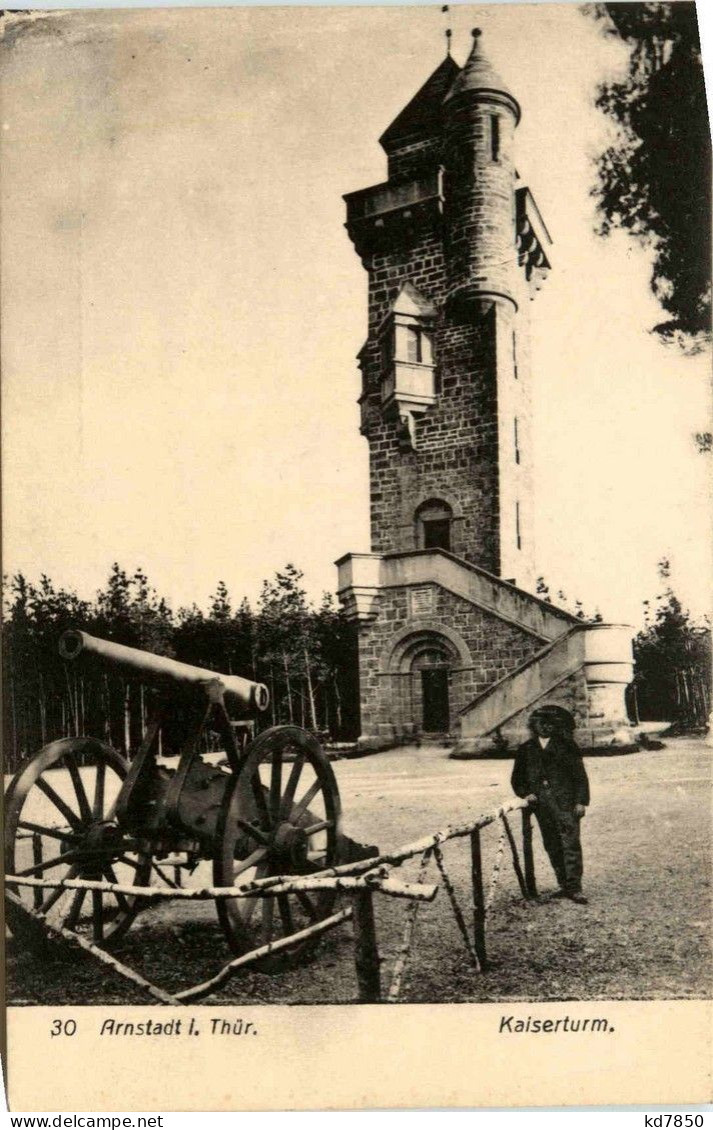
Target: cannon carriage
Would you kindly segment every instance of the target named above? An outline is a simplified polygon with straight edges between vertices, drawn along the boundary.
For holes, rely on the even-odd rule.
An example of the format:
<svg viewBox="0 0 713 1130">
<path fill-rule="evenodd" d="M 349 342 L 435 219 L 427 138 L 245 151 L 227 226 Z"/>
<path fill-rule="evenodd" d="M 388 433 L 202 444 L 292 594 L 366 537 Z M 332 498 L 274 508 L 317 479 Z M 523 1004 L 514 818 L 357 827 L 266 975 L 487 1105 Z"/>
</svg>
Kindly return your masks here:
<svg viewBox="0 0 713 1130">
<path fill-rule="evenodd" d="M 202 864 L 212 864 L 213 886 L 225 888 L 276 875 L 307 876 L 346 860 L 351 842 L 342 835 L 339 791 L 331 765 L 315 737 L 293 724 L 266 729 L 245 746 L 239 742 L 231 712 L 242 718 L 260 716 L 270 703 L 266 686 L 242 678 L 223 675 L 71 630 L 60 638 L 60 654 L 69 662 L 101 664 L 135 676 L 154 687 L 155 700 L 143 741 L 130 763 L 106 743 L 92 737 L 65 738 L 52 742 L 22 764 L 9 785 L 5 802 L 5 873 L 49 880 L 99 880 L 126 890 L 7 885 L 14 897 L 7 905 L 7 925 L 34 946 L 45 943 L 36 919 L 82 934 L 106 949 L 121 939 L 147 900 L 126 889 L 160 884 L 175 889 Z M 239 954 L 304 931 L 331 915 L 335 891 L 297 892 L 256 899 L 216 898 L 217 915 L 232 952 Z M 264 958 L 261 968 L 268 970 L 302 955 L 311 942 L 301 939 Z M 220 734 L 226 758 L 218 763 L 200 753 L 200 737 L 208 726 Z"/>
</svg>

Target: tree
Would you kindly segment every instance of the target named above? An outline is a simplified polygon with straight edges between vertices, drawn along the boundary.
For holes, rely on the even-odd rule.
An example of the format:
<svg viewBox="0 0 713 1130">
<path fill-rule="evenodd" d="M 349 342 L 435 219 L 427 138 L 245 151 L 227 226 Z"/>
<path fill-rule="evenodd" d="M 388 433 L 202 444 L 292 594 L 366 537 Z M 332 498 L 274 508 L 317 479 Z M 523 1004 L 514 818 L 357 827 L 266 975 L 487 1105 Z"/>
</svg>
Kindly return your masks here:
<svg viewBox="0 0 713 1130">
<path fill-rule="evenodd" d="M 592 614 L 585 610 L 583 603 L 575 598 L 572 608 L 566 594 L 560 588 L 556 595 L 556 606 L 570 613 L 583 622 L 601 623 L 603 619 L 602 615 L 597 607 Z M 547 604 L 554 604 L 549 585 L 543 576 L 539 576 L 536 581 L 536 595 Z"/>
<path fill-rule="evenodd" d="M 3 646 L 4 722 L 5 749 L 8 761 L 24 756 L 58 732 L 76 734 L 84 732 L 87 713 L 91 708 L 89 689 L 81 673 L 69 670 L 58 654 L 57 640 L 67 628 L 86 624 L 90 613 L 89 605 L 70 592 L 56 588 L 47 576 L 41 575 L 39 583 L 33 585 L 20 573 L 11 578 L 3 578 L 4 598 Z"/>
<path fill-rule="evenodd" d="M 268 666 L 274 710 L 279 714 L 281 705 L 286 707 L 286 719 L 290 722 L 304 722 L 315 730 L 317 726 L 312 670 L 308 644 L 310 614 L 305 591 L 300 587 L 303 575 L 293 564 L 287 564 L 283 572 L 277 572 L 273 581 L 264 581 L 258 603 L 257 633 L 259 652 L 262 662 Z"/>
<path fill-rule="evenodd" d="M 357 638 L 354 625 L 348 622 L 342 610 L 335 608 L 332 595 L 324 592 L 321 604 L 313 618 L 311 629 L 311 643 L 318 680 L 319 697 L 322 707 L 325 729 L 344 739 L 355 739 L 359 732 L 358 705 L 359 699 Z"/>
<path fill-rule="evenodd" d="M 289 563 L 272 581 L 264 581 L 254 622 L 256 665 L 271 689 L 273 720 L 294 722 L 313 730 L 324 729 L 342 737 L 345 720 L 348 729 L 354 729 L 348 706 L 344 711 L 344 696 L 353 694 L 347 670 L 354 665 L 355 658 L 347 640 L 347 624 L 340 612 L 335 611 L 331 596 L 325 593 L 318 610 L 308 603 L 305 592 L 301 585 L 303 574 Z"/>
<path fill-rule="evenodd" d="M 665 589 L 657 598 L 658 604 L 653 610 L 648 602 L 644 602 L 644 627 L 634 639 L 636 713 L 642 718 L 672 721 L 679 729 L 702 728 L 706 725 L 710 708 L 711 662 L 711 633 L 709 624 L 694 622 L 689 612 L 683 608 L 670 583 L 670 563 L 665 559 L 659 563 L 659 576 L 666 585 Z"/>
<path fill-rule="evenodd" d="M 351 700 L 358 697 L 353 683 L 355 663 L 351 628 L 326 596 L 318 610 L 310 606 L 301 585 L 302 573 L 291 564 L 264 585 L 256 615 L 245 598 L 235 610 L 225 582 L 218 582 L 206 613 L 194 603 L 174 616 L 167 602 L 157 594 L 141 567 L 130 573 L 115 562 L 106 583 L 91 603 L 55 585 L 44 574 L 36 584 L 21 575 L 3 578 L 2 667 L 4 706 L 2 726 L 7 768 L 14 769 L 20 759 L 57 737 L 87 733 L 99 735 L 126 752 L 135 749 L 146 731 L 152 689 L 139 679 L 97 664 L 68 663 L 60 658 L 57 645 L 61 633 L 69 627 L 87 630 L 90 634 L 227 674 L 235 674 L 271 684 L 273 723 L 291 720 L 314 729 L 329 729 L 338 737 L 358 731 Z"/>
<path fill-rule="evenodd" d="M 710 210 L 711 151 L 703 71 L 695 5 L 685 0 L 669 3 L 594 3 L 583 10 L 601 21 L 606 34 L 619 37 L 631 48 L 626 79 L 600 85 L 595 103 L 617 126 L 617 137 L 598 159 L 598 184 L 593 190 L 600 218 L 599 234 L 606 235 L 614 228 L 622 228 L 653 251 L 651 287 L 667 318 L 653 328 L 665 340 L 675 340 L 686 349 L 699 350 L 710 335 L 711 249 Z"/>
<path fill-rule="evenodd" d="M 166 601 L 158 595 L 140 566 L 130 576 L 116 561 L 112 566 L 106 587 L 97 593 L 95 613 L 89 630 L 101 637 L 115 642 L 169 656 L 173 655 L 173 615 Z M 128 678 L 121 673 L 104 672 L 101 676 L 107 732 L 116 743 L 118 734 L 117 717 L 121 717 L 121 745 L 126 754 L 143 735 L 146 728 L 148 711 L 144 684 Z"/>
<path fill-rule="evenodd" d="M 97 593 L 92 626 L 98 635 L 116 642 L 166 655 L 172 655 L 173 615 L 166 601 L 158 595 L 140 566 L 130 575 L 115 562 L 112 566 L 105 588 Z"/>
</svg>

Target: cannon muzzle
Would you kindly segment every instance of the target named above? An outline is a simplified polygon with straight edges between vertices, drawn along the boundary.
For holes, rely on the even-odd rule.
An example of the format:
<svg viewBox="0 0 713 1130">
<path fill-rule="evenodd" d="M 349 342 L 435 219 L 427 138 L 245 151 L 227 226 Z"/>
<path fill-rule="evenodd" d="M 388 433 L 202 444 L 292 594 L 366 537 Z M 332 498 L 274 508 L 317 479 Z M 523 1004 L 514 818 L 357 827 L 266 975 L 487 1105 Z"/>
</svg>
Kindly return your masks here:
<svg viewBox="0 0 713 1130">
<path fill-rule="evenodd" d="M 116 667 L 139 676 L 147 682 L 177 684 L 184 686 L 200 686 L 217 679 L 222 685 L 225 696 L 235 704 L 250 712 L 264 711 L 269 703 L 269 693 L 266 686 L 237 676 L 225 675 L 187 664 L 149 652 L 104 640 L 82 631 L 70 629 L 64 632 L 60 639 L 59 648 L 60 655 L 67 660 L 76 660 L 80 655 L 91 656 L 112 667 Z"/>
</svg>

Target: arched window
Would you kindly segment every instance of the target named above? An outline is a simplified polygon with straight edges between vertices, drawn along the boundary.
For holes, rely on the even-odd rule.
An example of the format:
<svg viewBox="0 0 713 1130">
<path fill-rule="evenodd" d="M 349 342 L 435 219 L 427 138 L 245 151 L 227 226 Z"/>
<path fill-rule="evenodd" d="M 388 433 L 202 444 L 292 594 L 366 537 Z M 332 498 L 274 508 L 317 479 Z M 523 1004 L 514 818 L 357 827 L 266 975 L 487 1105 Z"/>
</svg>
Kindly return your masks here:
<svg viewBox="0 0 713 1130">
<path fill-rule="evenodd" d="M 438 548 L 452 552 L 452 539 L 451 535 L 453 516 L 451 507 L 445 502 L 441 500 L 429 500 L 420 506 L 416 512 L 416 540 L 419 548 L 428 549 Z"/>
</svg>

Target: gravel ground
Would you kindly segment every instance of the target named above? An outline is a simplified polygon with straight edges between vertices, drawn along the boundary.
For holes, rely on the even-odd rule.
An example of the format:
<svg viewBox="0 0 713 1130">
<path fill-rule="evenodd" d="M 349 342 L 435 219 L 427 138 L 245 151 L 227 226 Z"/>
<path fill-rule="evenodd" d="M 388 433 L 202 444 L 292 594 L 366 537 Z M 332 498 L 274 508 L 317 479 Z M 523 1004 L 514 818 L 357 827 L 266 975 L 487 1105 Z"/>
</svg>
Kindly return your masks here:
<svg viewBox="0 0 713 1130">
<path fill-rule="evenodd" d="M 491 966 L 483 975 L 472 970 L 442 888 L 435 902 L 421 908 L 414 952 L 402 998 L 406 1002 L 694 998 L 711 996 L 711 748 L 698 739 L 671 739 L 663 750 L 615 757 L 585 759 L 594 799 L 583 826 L 587 907 L 550 899 L 556 885 L 535 830 L 535 861 L 541 897 L 532 903 L 523 902 L 506 855 L 486 933 Z M 451 761 L 440 747 L 409 747 L 363 759 L 335 763 L 345 817 L 345 830 L 359 840 L 378 844 L 382 850 L 404 844 L 447 825 L 491 810 L 509 796 L 510 761 Z M 211 904 L 170 906 L 138 918 L 116 955 L 168 990 L 186 987 L 214 973 L 230 957 Z M 344 1003 L 356 997 L 350 926 L 326 935 L 305 965 L 273 976 L 244 972 L 209 999 L 221 1003 Z M 9 939 L 7 960 L 9 1004 L 146 1003 L 151 999 L 90 959 L 38 959 Z M 386 986 L 400 941 L 407 904 L 376 897 L 377 923 Z M 445 860 L 467 915 L 469 862 L 467 839 L 445 845 Z M 498 832 L 492 827 L 482 834 L 486 884 L 495 854 Z M 401 870 L 404 877 L 415 875 L 415 864 Z"/>
</svg>

